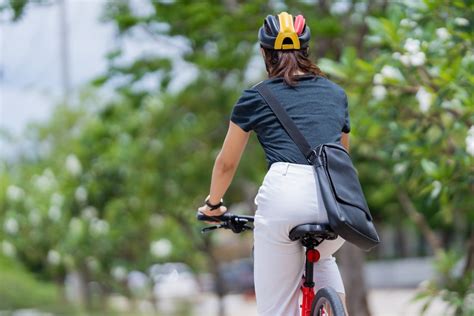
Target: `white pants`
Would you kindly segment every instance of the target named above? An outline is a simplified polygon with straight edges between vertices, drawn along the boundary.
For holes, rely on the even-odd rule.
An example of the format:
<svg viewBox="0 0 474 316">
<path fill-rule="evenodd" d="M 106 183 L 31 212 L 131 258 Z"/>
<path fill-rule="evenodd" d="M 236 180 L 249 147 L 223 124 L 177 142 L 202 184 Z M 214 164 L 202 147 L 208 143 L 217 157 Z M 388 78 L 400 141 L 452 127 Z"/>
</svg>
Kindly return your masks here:
<svg viewBox="0 0 474 316">
<path fill-rule="evenodd" d="M 258 316 L 300 316 L 299 299 L 301 282 L 304 269 L 304 251 L 300 241 L 291 241 L 288 236 L 291 229 L 299 224 L 310 223 L 328 223 L 327 214 L 321 201 L 321 194 L 313 166 L 278 162 L 273 164 L 267 173 L 255 199 L 257 206 L 255 217 L 254 242 L 254 275 Z M 330 286 L 340 293 L 344 293 L 344 286 L 335 259 L 332 254 L 341 247 L 345 240 L 339 237 L 335 240 L 322 242 L 317 248 L 321 255 L 321 259 L 314 266 L 314 275 L 315 289 Z"/>
</svg>

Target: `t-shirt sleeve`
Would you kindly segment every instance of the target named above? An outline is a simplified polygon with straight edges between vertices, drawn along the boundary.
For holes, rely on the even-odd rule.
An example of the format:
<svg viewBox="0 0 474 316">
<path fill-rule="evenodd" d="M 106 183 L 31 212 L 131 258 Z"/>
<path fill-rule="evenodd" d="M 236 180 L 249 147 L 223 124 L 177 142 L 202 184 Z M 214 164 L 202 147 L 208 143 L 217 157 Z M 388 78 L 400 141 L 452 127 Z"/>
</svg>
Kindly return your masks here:
<svg viewBox="0 0 474 316">
<path fill-rule="evenodd" d="M 348 102 L 347 95 L 344 94 L 344 124 L 342 128 L 342 132 L 347 133 L 349 133 L 351 129 L 350 122 L 349 112 L 348 107 Z"/>
<path fill-rule="evenodd" d="M 258 106 L 260 106 L 262 100 L 259 94 L 256 90 L 250 89 L 246 89 L 242 94 L 242 95 L 237 102 L 234 107 L 231 114 L 230 120 L 241 128 L 245 131 L 248 132 L 254 128 L 256 123 L 256 111 Z"/>
</svg>

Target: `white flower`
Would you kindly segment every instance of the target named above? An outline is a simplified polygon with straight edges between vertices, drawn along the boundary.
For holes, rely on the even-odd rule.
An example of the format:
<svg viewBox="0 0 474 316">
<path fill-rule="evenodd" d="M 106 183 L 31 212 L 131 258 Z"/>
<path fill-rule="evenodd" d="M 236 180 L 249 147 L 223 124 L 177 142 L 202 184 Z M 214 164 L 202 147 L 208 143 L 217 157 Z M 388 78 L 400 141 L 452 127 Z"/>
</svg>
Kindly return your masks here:
<svg viewBox="0 0 474 316">
<path fill-rule="evenodd" d="M 33 209 L 29 212 L 28 217 L 28 219 L 30 223 L 34 226 L 36 226 L 40 224 L 41 220 L 41 216 L 38 211 L 39 210 Z"/>
<path fill-rule="evenodd" d="M 413 31 L 413 34 L 417 37 L 421 37 L 423 35 L 423 31 L 420 27 L 416 27 Z"/>
<path fill-rule="evenodd" d="M 53 205 L 49 208 L 48 213 L 48 215 L 51 220 L 57 222 L 61 217 L 61 210 L 58 206 L 54 205 Z"/>
<path fill-rule="evenodd" d="M 90 226 L 91 233 L 96 236 L 104 235 L 108 233 L 109 229 L 109 224 L 107 221 L 99 219 L 92 219 Z"/>
<path fill-rule="evenodd" d="M 36 187 L 40 190 L 44 192 L 45 192 L 51 189 L 52 187 L 56 182 L 55 176 L 54 176 L 53 172 L 49 169 L 45 169 L 42 175 L 38 176 L 34 176 L 33 179 Z"/>
<path fill-rule="evenodd" d="M 88 194 L 86 190 L 83 186 L 80 186 L 76 189 L 75 193 L 75 197 L 77 201 L 81 203 L 85 203 L 87 200 Z"/>
<path fill-rule="evenodd" d="M 150 253 L 156 257 L 164 257 L 168 256 L 171 252 L 172 250 L 172 246 L 171 242 L 167 239 L 161 239 L 151 243 L 150 248 Z"/>
<path fill-rule="evenodd" d="M 465 140 L 466 144 L 466 151 L 472 156 L 474 156 L 474 125 L 471 125 L 469 129 Z"/>
<path fill-rule="evenodd" d="M 51 197 L 50 202 L 52 202 L 50 203 L 59 207 L 61 207 L 64 201 L 64 196 L 60 194 L 55 192 Z"/>
<path fill-rule="evenodd" d="M 82 170 L 82 167 L 80 162 L 78 158 L 73 154 L 69 154 L 66 158 L 65 166 L 67 171 L 71 174 L 71 175 L 76 176 L 80 174 Z"/>
<path fill-rule="evenodd" d="M 401 53 L 399 52 L 395 52 L 392 54 L 392 58 L 396 60 L 399 60 L 401 56 Z"/>
<path fill-rule="evenodd" d="M 76 217 L 72 217 L 69 223 L 69 233 L 71 236 L 78 237 L 82 235 L 83 229 L 82 221 L 78 218 Z"/>
<path fill-rule="evenodd" d="M 433 199 L 437 197 L 441 191 L 442 187 L 442 185 L 440 181 L 436 180 L 432 182 L 433 188 L 431 192 L 430 197 Z"/>
<path fill-rule="evenodd" d="M 2 251 L 5 256 L 10 257 L 14 257 L 16 253 L 16 249 L 15 249 L 14 245 L 9 242 L 5 240 L 3 240 L 2 243 Z"/>
<path fill-rule="evenodd" d="M 7 197 L 12 201 L 17 201 L 21 200 L 24 196 L 24 191 L 23 189 L 19 187 L 14 185 L 10 185 L 7 189 Z"/>
<path fill-rule="evenodd" d="M 48 263 L 54 266 L 56 266 L 60 264 L 61 260 L 61 256 L 58 251 L 52 249 L 48 251 L 47 258 Z"/>
<path fill-rule="evenodd" d="M 474 65 L 474 54 L 469 52 L 467 52 L 463 58 L 461 64 L 464 67 L 470 67 L 473 63 Z"/>
<path fill-rule="evenodd" d="M 111 273 L 114 279 L 120 282 L 120 281 L 124 281 L 127 277 L 127 271 L 125 267 L 121 266 L 115 266 L 117 267 L 112 268 Z"/>
<path fill-rule="evenodd" d="M 410 63 L 414 66 L 420 66 L 424 64 L 426 60 L 425 54 L 422 52 L 418 52 L 409 56 Z"/>
<path fill-rule="evenodd" d="M 439 76 L 440 72 L 440 68 L 437 66 L 433 66 L 428 69 L 429 74 L 435 77 Z"/>
<path fill-rule="evenodd" d="M 134 16 L 142 17 L 146 17 L 154 14 L 155 13 L 155 9 L 152 3 L 154 2 L 152 2 L 140 0 L 136 0 L 134 1 L 130 1 L 129 4 L 131 10 Z"/>
<path fill-rule="evenodd" d="M 393 170 L 395 174 L 399 175 L 405 173 L 405 170 L 406 172 L 408 166 L 407 165 L 406 163 L 398 163 L 394 165 Z"/>
<path fill-rule="evenodd" d="M 376 85 L 372 90 L 372 96 L 373 96 L 375 100 L 379 101 L 383 100 L 386 96 L 387 95 L 387 91 L 385 87 L 381 85 Z"/>
<path fill-rule="evenodd" d="M 400 26 L 405 27 L 415 27 L 417 24 L 418 23 L 414 21 L 409 19 L 408 19 L 405 18 L 400 21 Z"/>
<path fill-rule="evenodd" d="M 149 279 L 147 275 L 142 272 L 138 271 L 131 271 L 128 275 L 128 286 L 133 293 L 137 294 L 146 290 L 149 284 Z"/>
<path fill-rule="evenodd" d="M 468 20 L 465 18 L 458 17 L 454 19 L 455 24 L 459 25 L 460 26 L 465 26 L 469 25 L 469 20 Z"/>
<path fill-rule="evenodd" d="M 436 29 L 436 34 L 439 38 L 440 40 L 444 41 L 450 39 L 451 35 L 446 28 L 443 27 L 441 28 Z"/>
<path fill-rule="evenodd" d="M 427 91 L 424 87 L 420 87 L 416 95 L 416 97 L 419 103 L 419 107 L 421 112 L 426 113 L 429 109 L 431 105 L 432 101 L 433 98 L 431 93 Z"/>
<path fill-rule="evenodd" d="M 373 83 L 376 85 L 378 85 L 383 84 L 384 78 L 384 76 L 383 75 L 378 73 L 379 74 L 375 74 L 373 79 Z"/>
<path fill-rule="evenodd" d="M 403 65 L 408 66 L 411 64 L 410 57 L 410 55 L 409 55 L 404 54 L 400 56 L 400 61 L 401 61 Z"/>
<path fill-rule="evenodd" d="M 343 15 L 349 11 L 351 6 L 351 3 L 348 1 L 338 1 L 334 3 L 333 4 L 330 9 L 331 14 L 336 15 Z"/>
<path fill-rule="evenodd" d="M 17 220 L 13 218 L 8 218 L 4 223 L 4 228 L 5 232 L 9 234 L 14 235 L 18 232 L 19 228 L 19 226 Z"/>
<path fill-rule="evenodd" d="M 408 52 L 414 54 L 412 53 L 417 53 L 420 49 L 420 41 L 416 39 L 408 38 L 405 43 L 404 45 L 404 49 Z"/>
<path fill-rule="evenodd" d="M 96 218 L 98 213 L 96 208 L 92 206 L 88 206 L 82 210 L 81 215 L 84 219 L 91 220 L 95 218 Z"/>
<path fill-rule="evenodd" d="M 43 176 L 35 176 L 34 179 L 35 186 L 40 190 L 44 192 L 50 189 L 52 185 L 52 183 L 47 177 Z"/>
<path fill-rule="evenodd" d="M 403 76 L 398 68 L 392 66 L 386 65 L 381 69 L 381 75 L 385 78 L 399 80 L 403 80 Z"/>
</svg>

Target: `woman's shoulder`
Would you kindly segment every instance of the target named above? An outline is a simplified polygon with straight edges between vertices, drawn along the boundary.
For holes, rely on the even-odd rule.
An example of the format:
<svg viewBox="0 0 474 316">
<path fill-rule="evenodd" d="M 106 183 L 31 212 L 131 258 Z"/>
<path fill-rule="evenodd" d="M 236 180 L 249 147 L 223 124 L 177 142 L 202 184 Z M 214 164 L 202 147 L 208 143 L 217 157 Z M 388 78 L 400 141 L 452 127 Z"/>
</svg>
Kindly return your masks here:
<svg viewBox="0 0 474 316">
<path fill-rule="evenodd" d="M 260 107 L 263 101 L 263 100 L 260 94 L 257 90 L 256 88 L 257 84 L 253 86 L 243 90 L 240 96 L 237 101 L 234 105 L 234 111 L 237 110 L 253 111 Z"/>
<path fill-rule="evenodd" d="M 258 103 L 261 99 L 261 97 L 259 93 L 256 88 L 257 84 L 253 86 L 243 90 L 240 97 L 238 102 L 236 103 L 243 103 L 241 102 L 248 103 L 254 103 L 254 102 Z"/>
<path fill-rule="evenodd" d="M 334 92 L 336 94 L 342 97 L 346 97 L 346 95 L 345 91 L 341 86 L 336 83 L 325 77 L 319 76 L 317 82 L 318 80 L 318 84 L 323 85 L 327 88 Z"/>
</svg>

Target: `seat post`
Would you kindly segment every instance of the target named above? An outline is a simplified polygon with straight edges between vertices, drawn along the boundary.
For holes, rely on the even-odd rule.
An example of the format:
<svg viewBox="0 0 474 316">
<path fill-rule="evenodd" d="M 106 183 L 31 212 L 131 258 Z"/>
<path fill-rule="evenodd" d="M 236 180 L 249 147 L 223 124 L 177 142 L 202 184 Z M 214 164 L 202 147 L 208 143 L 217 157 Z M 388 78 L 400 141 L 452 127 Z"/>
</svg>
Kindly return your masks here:
<svg viewBox="0 0 474 316">
<path fill-rule="evenodd" d="M 314 263 L 318 261 L 320 256 L 319 252 L 315 248 L 324 240 L 320 240 L 310 235 L 305 235 L 301 240 L 302 244 L 305 248 L 305 279 L 304 286 L 308 287 L 313 288 L 315 284 L 313 281 Z"/>
<path fill-rule="evenodd" d="M 314 250 L 314 246 L 310 246 L 306 248 L 305 257 L 305 278 L 304 285 L 305 287 L 314 288 L 315 284 L 313 280 L 314 264 L 308 257 L 309 251 Z"/>
</svg>

